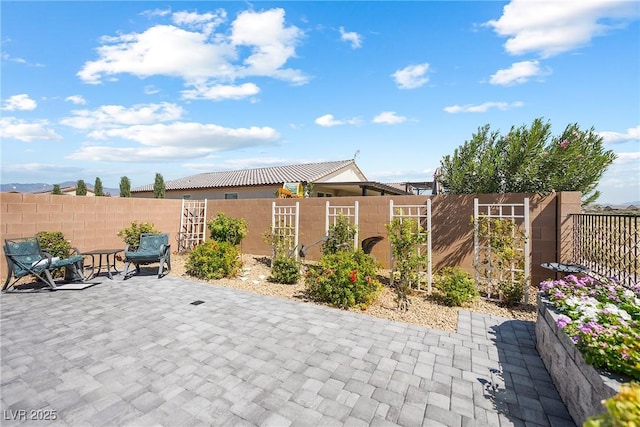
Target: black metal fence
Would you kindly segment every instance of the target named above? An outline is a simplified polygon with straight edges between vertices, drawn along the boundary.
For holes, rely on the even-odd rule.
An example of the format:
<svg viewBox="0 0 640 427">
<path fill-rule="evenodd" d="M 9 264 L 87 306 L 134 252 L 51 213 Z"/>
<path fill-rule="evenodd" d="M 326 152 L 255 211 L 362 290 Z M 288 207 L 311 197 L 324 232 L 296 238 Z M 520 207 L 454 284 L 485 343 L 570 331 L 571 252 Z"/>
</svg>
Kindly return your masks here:
<svg viewBox="0 0 640 427">
<path fill-rule="evenodd" d="M 623 214 L 573 214 L 573 244 L 574 262 L 586 266 L 596 275 L 615 278 L 625 285 L 636 285 L 640 283 L 640 216 Z"/>
</svg>

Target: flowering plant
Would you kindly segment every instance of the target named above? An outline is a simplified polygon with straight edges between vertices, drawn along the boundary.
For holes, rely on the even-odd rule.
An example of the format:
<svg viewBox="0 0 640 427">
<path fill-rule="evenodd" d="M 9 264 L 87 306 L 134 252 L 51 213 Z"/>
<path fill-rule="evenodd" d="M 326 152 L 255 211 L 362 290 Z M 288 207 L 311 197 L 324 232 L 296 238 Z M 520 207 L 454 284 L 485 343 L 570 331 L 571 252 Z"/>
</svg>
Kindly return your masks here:
<svg viewBox="0 0 640 427">
<path fill-rule="evenodd" d="M 557 326 L 563 329 L 581 351 L 587 363 L 612 373 L 625 374 L 636 379 L 640 379 L 640 285 L 624 287 L 612 279 L 601 283 L 589 277 L 578 278 L 572 274 L 561 280 L 549 280 L 541 282 L 540 287 L 543 293 L 561 314 L 557 320 Z"/>
</svg>

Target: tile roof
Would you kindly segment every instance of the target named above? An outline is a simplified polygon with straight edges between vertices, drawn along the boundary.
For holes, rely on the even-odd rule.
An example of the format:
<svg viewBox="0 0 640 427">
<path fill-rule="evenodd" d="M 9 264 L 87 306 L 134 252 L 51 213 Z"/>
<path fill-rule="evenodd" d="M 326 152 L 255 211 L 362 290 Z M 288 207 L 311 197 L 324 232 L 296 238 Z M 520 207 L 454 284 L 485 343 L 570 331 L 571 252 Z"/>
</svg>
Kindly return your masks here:
<svg viewBox="0 0 640 427">
<path fill-rule="evenodd" d="M 281 184 L 285 182 L 313 182 L 332 173 L 336 172 L 355 163 L 353 159 L 348 160 L 292 165 L 278 166 L 230 171 L 203 173 L 165 182 L 166 190 L 181 190 L 203 188 L 214 188 L 244 186 Z M 130 190 L 134 192 L 153 191 L 153 183 Z"/>
</svg>

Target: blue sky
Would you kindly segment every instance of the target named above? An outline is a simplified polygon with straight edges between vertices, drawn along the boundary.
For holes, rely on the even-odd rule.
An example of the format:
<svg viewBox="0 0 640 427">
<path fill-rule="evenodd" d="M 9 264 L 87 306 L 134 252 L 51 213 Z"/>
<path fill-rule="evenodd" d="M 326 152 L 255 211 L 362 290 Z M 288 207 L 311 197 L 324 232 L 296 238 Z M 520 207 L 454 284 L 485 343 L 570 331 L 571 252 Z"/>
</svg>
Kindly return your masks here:
<svg viewBox="0 0 640 427">
<path fill-rule="evenodd" d="M 601 202 L 614 203 L 640 200 L 640 3 L 636 1 L 566 1 L 330 2 L 191 2 L 187 1 L 61 2 L 1 1 L 1 91 L 2 183 L 54 183 L 82 179 L 91 185 L 98 176 L 105 187 L 118 187 L 122 175 L 130 178 L 133 187 L 153 183 L 157 171 L 166 181 L 203 172 L 354 158 L 369 180 L 384 182 L 430 181 L 441 159 L 470 138 L 478 128 L 487 124 L 503 133 L 541 117 L 552 123 L 554 136 L 574 122 L 584 129 L 594 128 L 618 157 L 600 182 Z"/>
</svg>

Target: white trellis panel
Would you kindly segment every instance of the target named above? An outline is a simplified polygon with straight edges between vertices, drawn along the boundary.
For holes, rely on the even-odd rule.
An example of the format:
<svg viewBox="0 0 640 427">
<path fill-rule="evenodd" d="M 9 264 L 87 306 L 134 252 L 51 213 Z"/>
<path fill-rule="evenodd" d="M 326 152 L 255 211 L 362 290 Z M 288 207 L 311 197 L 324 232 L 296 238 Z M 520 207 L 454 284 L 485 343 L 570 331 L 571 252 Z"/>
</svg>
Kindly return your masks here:
<svg viewBox="0 0 640 427">
<path fill-rule="evenodd" d="M 325 236 L 328 236 L 330 226 L 335 225 L 339 216 L 347 217 L 355 227 L 356 232 L 355 233 L 353 245 L 354 250 L 358 249 L 359 233 L 358 229 L 359 219 L 359 202 L 355 200 L 354 205 L 348 206 L 331 206 L 329 201 L 326 201 Z"/>
<path fill-rule="evenodd" d="M 196 200 L 182 199 L 182 211 L 180 229 L 177 236 L 178 244 L 178 252 L 182 253 L 193 249 L 201 243 L 205 241 L 206 235 L 206 218 L 207 200 Z"/>
<path fill-rule="evenodd" d="M 513 282 L 519 272 L 524 274 L 524 295 L 525 303 L 529 303 L 529 293 L 531 276 L 530 271 L 530 243 L 531 239 L 530 232 L 530 219 L 529 198 L 525 198 L 522 204 L 480 204 L 477 197 L 474 201 L 474 259 L 475 281 L 477 286 L 482 280 L 487 283 L 486 298 L 491 299 L 500 299 L 499 291 L 492 288 L 492 284 L 497 279 L 495 271 L 499 268 L 488 263 L 481 263 L 481 255 L 485 255 L 485 259 L 490 259 L 492 248 L 487 237 L 491 235 L 491 221 L 488 222 L 488 229 L 487 236 L 480 236 L 478 221 L 480 217 L 494 218 L 502 220 L 510 220 L 524 232 L 524 241 L 522 246 L 514 249 L 524 255 L 524 268 L 518 268 L 513 262 L 508 268 L 509 279 Z M 517 227 L 512 228 L 512 238 L 516 238 Z M 481 268 L 486 271 L 486 275 L 481 274 Z"/>
<path fill-rule="evenodd" d="M 405 219 L 411 218 L 417 220 L 418 229 L 422 227 L 421 234 L 426 234 L 426 243 L 415 248 L 419 255 L 427 254 L 427 262 L 426 271 L 419 271 L 418 274 L 422 273 L 426 274 L 427 282 L 427 289 L 422 289 L 419 281 L 416 291 L 426 292 L 431 293 L 432 289 L 432 245 L 431 222 L 431 199 L 427 199 L 426 204 L 422 205 L 394 205 L 394 201 L 390 199 L 389 206 L 390 223 L 396 217 L 400 218 L 401 223 Z M 393 251 L 391 251 L 390 267 L 391 271 L 391 283 L 393 286 L 393 276 L 394 266 Z"/>
<path fill-rule="evenodd" d="M 271 231 L 273 236 L 280 236 L 288 242 L 288 248 L 289 252 L 293 252 L 295 259 L 298 259 L 298 251 L 296 250 L 298 246 L 299 226 L 299 202 L 297 202 L 293 205 L 277 206 L 276 202 L 272 202 L 272 220 Z M 272 260 L 275 256 L 275 248 L 272 247 Z"/>
</svg>

